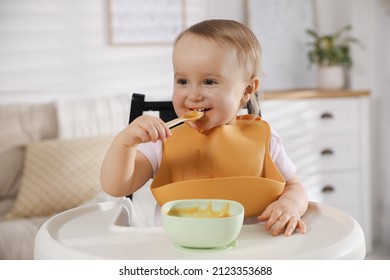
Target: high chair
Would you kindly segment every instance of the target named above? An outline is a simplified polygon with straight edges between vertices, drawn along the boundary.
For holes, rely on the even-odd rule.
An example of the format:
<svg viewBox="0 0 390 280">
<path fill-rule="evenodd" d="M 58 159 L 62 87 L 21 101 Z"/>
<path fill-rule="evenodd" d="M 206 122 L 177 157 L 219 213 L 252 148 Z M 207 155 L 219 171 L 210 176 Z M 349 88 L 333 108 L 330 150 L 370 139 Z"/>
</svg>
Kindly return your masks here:
<svg viewBox="0 0 390 280">
<path fill-rule="evenodd" d="M 145 101 L 145 95 L 137 93 L 132 93 L 129 123 L 130 123 L 136 118 L 142 115 L 146 111 L 154 111 L 158 112 L 161 119 L 165 122 L 169 121 L 177 117 L 177 116 L 174 110 L 173 105 L 171 101 Z"/>
<path fill-rule="evenodd" d="M 54 216 L 44 223 L 36 235 L 34 255 L 35 259 L 233 259 L 364 259 L 366 251 L 364 234 L 359 224 L 347 213 L 329 206 L 322 204 L 310 202 L 308 210 L 302 218 L 307 226 L 307 234 L 294 233 L 291 237 L 280 236 L 274 237 L 264 229 L 263 223 L 244 225 L 237 239 L 235 247 L 230 248 L 217 248 L 201 250 L 179 249 L 172 244 L 162 227 L 139 227 L 129 226 L 133 220 L 141 219 L 136 210 L 135 204 L 138 197 L 138 190 L 132 200 L 125 197 L 118 200 L 82 206 L 62 212 Z M 149 110 L 160 112 L 160 117 L 166 122 L 176 117 L 172 103 L 168 101 L 159 102 L 151 101 L 145 101 L 145 95 L 134 93 L 132 98 L 129 122 Z M 143 187 L 144 191 L 151 197 L 150 189 Z M 142 201 L 149 201 L 150 197 Z"/>
</svg>

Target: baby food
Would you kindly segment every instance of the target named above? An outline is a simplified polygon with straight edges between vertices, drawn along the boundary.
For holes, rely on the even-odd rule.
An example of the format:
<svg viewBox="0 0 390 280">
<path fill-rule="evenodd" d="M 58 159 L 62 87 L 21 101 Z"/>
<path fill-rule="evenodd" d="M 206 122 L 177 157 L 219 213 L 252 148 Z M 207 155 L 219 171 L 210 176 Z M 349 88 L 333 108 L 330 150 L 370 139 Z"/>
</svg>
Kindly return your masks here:
<svg viewBox="0 0 390 280">
<path fill-rule="evenodd" d="M 167 214 L 169 215 L 181 217 L 203 218 L 219 218 L 230 217 L 229 209 L 231 205 L 227 202 L 222 209 L 218 211 L 213 209 L 212 204 L 210 201 L 205 208 L 201 208 L 199 204 L 198 204 L 193 207 L 173 207 L 169 210 Z"/>
</svg>

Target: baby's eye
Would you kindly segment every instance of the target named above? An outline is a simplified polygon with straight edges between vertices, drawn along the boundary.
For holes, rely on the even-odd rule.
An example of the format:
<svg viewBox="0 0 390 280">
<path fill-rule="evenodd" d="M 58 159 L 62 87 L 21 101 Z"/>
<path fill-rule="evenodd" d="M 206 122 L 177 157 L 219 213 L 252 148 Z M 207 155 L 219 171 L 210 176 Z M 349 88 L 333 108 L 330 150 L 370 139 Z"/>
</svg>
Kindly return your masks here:
<svg viewBox="0 0 390 280">
<path fill-rule="evenodd" d="M 184 79 L 178 79 L 177 82 L 177 84 L 181 85 L 185 85 L 188 84 L 188 81 Z"/>
<path fill-rule="evenodd" d="M 208 79 L 204 81 L 204 84 L 207 85 L 213 85 L 217 83 L 213 80 Z"/>
</svg>

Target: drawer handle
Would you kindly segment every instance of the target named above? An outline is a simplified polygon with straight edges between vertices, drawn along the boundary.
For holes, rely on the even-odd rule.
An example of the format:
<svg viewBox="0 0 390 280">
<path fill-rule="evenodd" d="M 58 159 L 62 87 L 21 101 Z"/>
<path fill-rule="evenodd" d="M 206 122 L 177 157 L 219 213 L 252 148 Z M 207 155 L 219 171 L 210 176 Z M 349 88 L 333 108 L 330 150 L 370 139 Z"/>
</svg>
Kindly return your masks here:
<svg viewBox="0 0 390 280">
<path fill-rule="evenodd" d="M 327 185 L 322 188 L 322 193 L 330 193 L 335 191 L 335 188 L 334 187 L 330 185 Z"/>
<path fill-rule="evenodd" d="M 327 119 L 333 119 L 333 114 L 329 112 L 326 112 L 322 114 L 320 118 L 324 120 Z"/>
<path fill-rule="evenodd" d="M 322 149 L 321 154 L 323 156 L 329 156 L 334 154 L 333 150 L 328 148 L 327 148 L 323 150 Z"/>
</svg>

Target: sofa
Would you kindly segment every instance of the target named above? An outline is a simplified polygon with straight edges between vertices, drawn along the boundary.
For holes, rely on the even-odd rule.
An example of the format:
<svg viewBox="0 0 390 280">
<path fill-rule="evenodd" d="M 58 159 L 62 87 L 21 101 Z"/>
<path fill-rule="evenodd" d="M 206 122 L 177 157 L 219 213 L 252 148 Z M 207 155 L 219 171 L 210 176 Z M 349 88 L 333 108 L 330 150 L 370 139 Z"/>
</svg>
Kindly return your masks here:
<svg viewBox="0 0 390 280">
<path fill-rule="evenodd" d="M 130 97 L 126 95 L 77 98 L 65 98 L 43 103 L 24 103 L 0 104 L 0 259 L 33 259 L 34 239 L 39 228 L 47 219 L 56 214 L 86 203 L 94 203 L 114 199 L 104 194 L 101 190 L 99 179 L 100 168 L 103 157 L 115 134 L 127 125 L 130 107 Z"/>
</svg>

